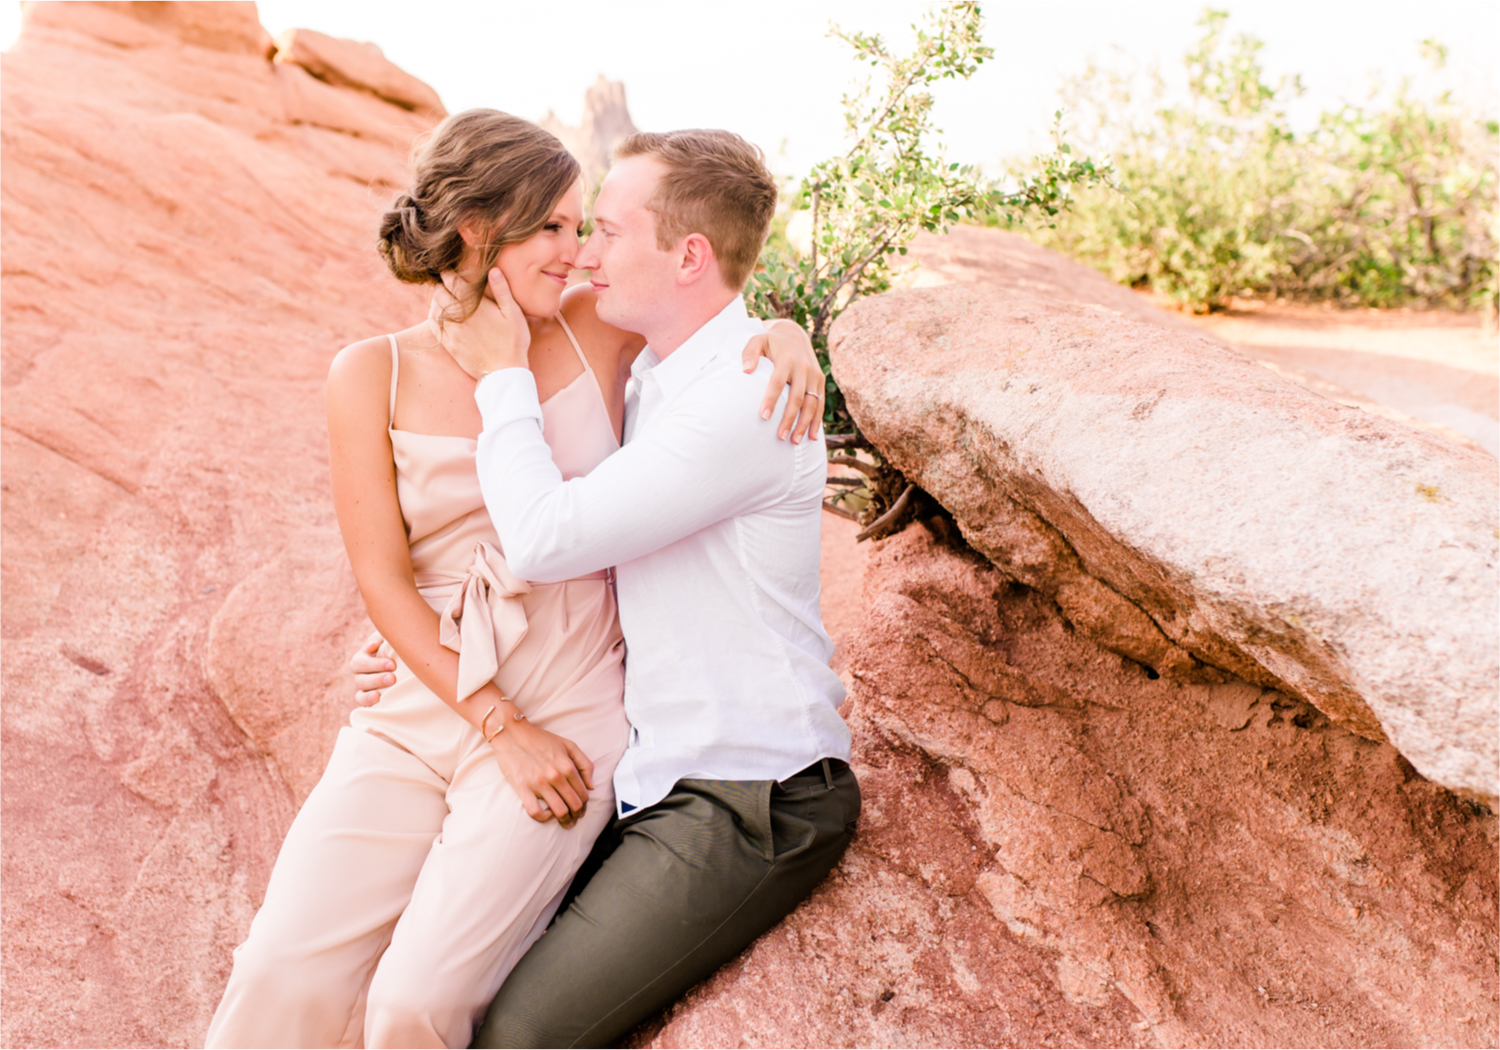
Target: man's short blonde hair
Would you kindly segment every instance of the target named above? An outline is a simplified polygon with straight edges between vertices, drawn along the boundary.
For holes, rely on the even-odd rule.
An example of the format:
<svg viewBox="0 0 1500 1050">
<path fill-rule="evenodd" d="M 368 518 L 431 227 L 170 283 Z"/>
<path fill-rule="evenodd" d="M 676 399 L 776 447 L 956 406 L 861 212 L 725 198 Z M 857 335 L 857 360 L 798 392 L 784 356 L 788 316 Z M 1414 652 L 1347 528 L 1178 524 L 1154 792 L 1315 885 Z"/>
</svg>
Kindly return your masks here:
<svg viewBox="0 0 1500 1050">
<path fill-rule="evenodd" d="M 654 213 L 657 242 L 662 251 L 669 249 L 693 232 L 707 237 L 728 286 L 741 291 L 753 271 L 770 226 L 777 199 L 777 185 L 765 165 L 763 151 L 729 131 L 693 129 L 666 133 L 638 133 L 624 140 L 614 151 L 616 161 L 634 156 L 650 156 L 666 168 L 648 208 Z"/>
</svg>

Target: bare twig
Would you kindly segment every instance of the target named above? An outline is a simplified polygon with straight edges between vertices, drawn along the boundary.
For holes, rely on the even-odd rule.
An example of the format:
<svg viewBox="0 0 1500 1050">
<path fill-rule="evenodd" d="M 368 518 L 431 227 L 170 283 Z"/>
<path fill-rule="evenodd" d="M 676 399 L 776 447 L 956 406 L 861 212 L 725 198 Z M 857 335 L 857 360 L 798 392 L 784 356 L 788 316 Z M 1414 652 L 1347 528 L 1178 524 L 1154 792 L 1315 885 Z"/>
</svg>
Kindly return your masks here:
<svg viewBox="0 0 1500 1050">
<path fill-rule="evenodd" d="M 826 446 L 830 449 L 869 448 L 869 444 L 862 434 L 825 435 Z"/>
<path fill-rule="evenodd" d="M 845 285 L 859 277 L 870 262 L 892 242 L 899 228 L 892 230 L 855 264 L 847 270 L 844 275 L 825 297 L 818 310 L 818 332 L 826 327 L 827 317 L 831 312 L 839 293 Z"/>
<path fill-rule="evenodd" d="M 815 180 L 812 187 L 812 213 L 810 247 L 810 272 L 812 281 L 816 282 L 818 266 L 817 253 L 819 207 L 820 202 L 821 180 Z"/>
<path fill-rule="evenodd" d="M 820 301 L 813 315 L 813 327 L 810 334 L 815 338 L 825 333 L 836 305 L 839 291 L 850 281 L 859 277 L 863 270 L 875 256 L 889 244 L 900 226 L 886 234 L 887 227 L 882 227 L 877 230 L 875 235 L 886 233 L 885 239 L 861 259 L 846 270 L 836 286 L 831 289 Z"/>
<path fill-rule="evenodd" d="M 873 465 L 848 455 L 836 455 L 828 457 L 828 463 L 852 468 L 870 477 L 878 477 L 881 471 Z"/>
<path fill-rule="evenodd" d="M 925 70 L 925 61 L 915 64 L 900 86 L 890 91 L 888 104 L 878 117 L 868 121 L 869 129 L 844 156 L 846 161 L 854 156 L 872 142 L 875 129 L 881 126 L 887 117 L 894 113 L 905 95 L 915 84 Z M 893 69 L 892 65 L 888 60 L 887 69 Z"/>
<path fill-rule="evenodd" d="M 866 483 L 863 478 L 837 477 L 830 477 L 825 479 L 825 485 L 848 487 L 863 487 Z"/>
<path fill-rule="evenodd" d="M 825 500 L 822 505 L 824 511 L 846 519 L 857 522 L 858 516 Z"/>
<path fill-rule="evenodd" d="M 856 535 L 856 541 L 861 541 L 868 538 L 898 518 L 908 504 L 916 486 L 909 483 L 891 508 Z"/>
</svg>

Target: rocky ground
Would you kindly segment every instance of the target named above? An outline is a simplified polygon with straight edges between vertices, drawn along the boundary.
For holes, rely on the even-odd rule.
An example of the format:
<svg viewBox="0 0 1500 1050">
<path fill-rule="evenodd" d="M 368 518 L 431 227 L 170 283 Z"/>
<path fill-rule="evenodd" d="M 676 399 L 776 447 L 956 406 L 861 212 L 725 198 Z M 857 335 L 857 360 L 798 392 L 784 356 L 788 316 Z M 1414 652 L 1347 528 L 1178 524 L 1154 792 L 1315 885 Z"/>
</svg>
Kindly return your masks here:
<svg viewBox="0 0 1500 1050">
<path fill-rule="evenodd" d="M 1293 304 L 1237 301 L 1225 312 L 1192 318 L 1193 323 L 1231 343 L 1256 360 L 1329 383 L 1420 420 L 1454 431 L 1495 455 L 1500 454 L 1500 338 L 1493 319 L 1477 312 L 1461 314 L 1442 311 L 1339 309 Z"/>
<path fill-rule="evenodd" d="M 387 279 L 371 248 L 373 222 L 399 183 L 408 144 L 439 115 L 429 93 L 367 48 L 310 34 L 273 49 L 249 4 L 39 4 L 4 64 L 0 213 L 3 223 L 3 688 L 0 741 L 5 840 L 0 866 L 0 1041 L 8 1045 L 197 1045 L 289 819 L 320 770 L 349 700 L 340 665 L 365 625 L 328 506 L 321 380 L 337 347 L 422 312 L 422 296 Z M 1045 572 L 1025 586 L 1000 546 L 984 558 L 957 538 L 981 523 L 968 510 L 875 545 L 854 545 L 849 522 L 825 520 L 824 611 L 847 683 L 866 813 L 847 860 L 798 912 L 637 1037 L 651 1045 L 1493 1045 L 1498 1042 L 1496 818 L 1419 774 L 1397 748 L 1342 728 L 1287 684 L 1254 683 L 1174 655 L 1198 644 L 1186 634 L 1133 657 Z M 923 243 L 916 289 L 969 283 L 1053 301 L 1052 322 L 1084 303 L 1185 339 L 1204 330 L 1057 256 L 996 231 L 965 230 Z M 1387 396 L 1349 371 L 1306 356 L 1273 362 L 1303 385 L 1359 405 Z M 1484 345 L 1473 356 L 1364 355 L 1493 375 Z M 1253 345 L 1275 316 L 1242 314 L 1208 346 Z M 1494 414 L 1481 389 L 1465 377 L 1428 400 Z M 1232 553 L 1243 530 L 1274 526 L 1276 514 L 1226 521 L 1203 512 Z M 1296 333 L 1274 346 L 1358 354 Z M 1110 520 L 1080 485 L 1071 494 L 1096 522 Z M 1481 441 L 1457 415 L 1430 421 Z"/>
</svg>

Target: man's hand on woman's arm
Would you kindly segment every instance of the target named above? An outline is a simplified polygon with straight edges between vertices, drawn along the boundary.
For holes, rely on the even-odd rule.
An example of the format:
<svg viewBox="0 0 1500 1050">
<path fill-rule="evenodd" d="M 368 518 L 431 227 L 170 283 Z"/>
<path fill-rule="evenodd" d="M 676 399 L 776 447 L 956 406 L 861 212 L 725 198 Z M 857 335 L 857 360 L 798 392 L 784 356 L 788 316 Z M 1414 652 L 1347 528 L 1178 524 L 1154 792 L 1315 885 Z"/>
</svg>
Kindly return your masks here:
<svg viewBox="0 0 1500 1050">
<path fill-rule="evenodd" d="M 395 660 L 377 653 L 385 641 L 378 631 L 371 634 L 364 644 L 351 659 L 349 665 L 353 672 L 356 689 L 354 696 L 355 703 L 360 706 L 371 706 L 380 700 L 382 689 L 395 684 Z"/>
<path fill-rule="evenodd" d="M 811 439 L 817 436 L 823 417 L 825 378 L 808 335 L 801 327 L 788 320 L 765 321 L 766 334 L 754 337 L 748 342 L 742 354 L 743 369 L 748 373 L 755 369 L 761 356 L 769 358 L 775 367 L 762 404 L 761 419 L 770 419 L 775 406 L 783 391 L 790 387 L 787 403 L 778 427 L 778 438 L 785 439 L 789 436 L 795 445 L 804 437 Z"/>
</svg>

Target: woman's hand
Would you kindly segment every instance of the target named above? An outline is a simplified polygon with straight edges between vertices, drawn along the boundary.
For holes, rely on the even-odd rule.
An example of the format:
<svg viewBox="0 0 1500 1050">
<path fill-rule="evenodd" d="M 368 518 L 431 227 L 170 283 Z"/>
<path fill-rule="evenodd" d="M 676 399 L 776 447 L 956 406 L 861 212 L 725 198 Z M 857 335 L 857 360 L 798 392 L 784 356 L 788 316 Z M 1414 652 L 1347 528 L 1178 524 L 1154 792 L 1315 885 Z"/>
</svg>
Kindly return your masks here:
<svg viewBox="0 0 1500 1050">
<path fill-rule="evenodd" d="M 356 687 L 354 699 L 358 706 L 370 706 L 379 701 L 381 694 L 379 690 L 394 684 L 396 664 L 394 660 L 379 654 L 378 650 L 386 643 L 383 637 L 378 631 L 371 634 L 364 644 L 353 656 L 349 662 Z"/>
<path fill-rule="evenodd" d="M 533 819 L 544 823 L 555 815 L 564 828 L 570 828 L 585 814 L 588 793 L 592 788 L 593 764 L 573 742 L 505 714 L 504 730 L 493 735 L 490 745 L 503 774 Z"/>
<path fill-rule="evenodd" d="M 445 321 L 438 324 L 439 337 L 443 346 L 466 373 L 478 381 L 486 373 L 509 368 L 527 368 L 530 339 L 530 328 L 526 318 L 512 296 L 500 270 L 497 266 L 489 271 L 487 289 L 474 313 L 462 322 Z M 457 306 L 460 276 L 450 273 L 444 273 L 444 286 L 434 292 L 432 316 L 440 316 Z"/>
<path fill-rule="evenodd" d="M 785 439 L 790 435 L 794 445 L 804 437 L 811 439 L 817 436 L 823 415 L 825 378 L 807 333 L 792 321 L 778 320 L 766 323 L 767 333 L 751 338 L 742 355 L 744 370 L 749 373 L 755 369 L 761 356 L 769 358 L 775 367 L 762 405 L 762 419 L 769 419 L 777 401 L 786 388 L 790 387 L 787 404 L 778 428 L 778 439 Z"/>
<path fill-rule="evenodd" d="M 556 816 L 565 828 L 570 828 L 585 814 L 588 794 L 592 789 L 593 762 L 571 741 L 514 717 L 508 704 L 495 715 L 504 719 L 504 730 L 495 732 L 489 743 L 502 772 L 532 818 L 543 823 Z M 380 632 L 372 633 L 350 660 L 357 688 L 354 701 L 361 706 L 370 706 L 380 699 L 380 689 L 395 683 L 395 662 L 377 652 L 386 643 Z M 504 698 L 491 686 L 476 693 L 464 705 L 475 709 L 475 714 L 494 703 L 504 703 Z"/>
</svg>

